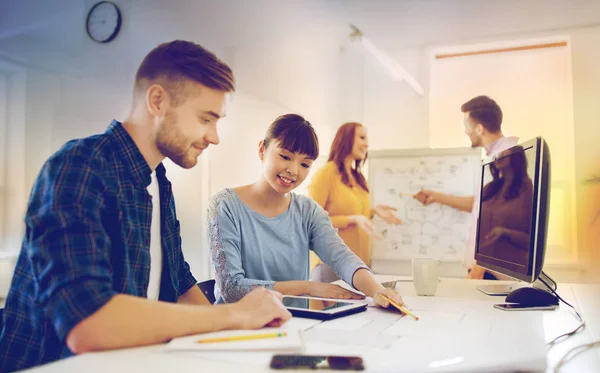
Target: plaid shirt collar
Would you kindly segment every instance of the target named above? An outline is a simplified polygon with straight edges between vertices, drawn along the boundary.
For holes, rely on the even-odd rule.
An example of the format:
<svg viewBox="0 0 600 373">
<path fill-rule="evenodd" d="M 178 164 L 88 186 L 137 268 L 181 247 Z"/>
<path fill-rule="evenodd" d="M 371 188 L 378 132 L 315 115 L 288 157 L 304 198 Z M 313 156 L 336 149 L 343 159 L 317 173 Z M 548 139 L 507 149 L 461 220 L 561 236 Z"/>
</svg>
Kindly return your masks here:
<svg viewBox="0 0 600 373">
<path fill-rule="evenodd" d="M 113 119 L 106 132 L 118 142 L 119 158 L 122 159 L 130 170 L 132 179 L 139 185 L 146 188 L 150 185 L 152 171 L 150 167 L 137 146 L 121 122 Z M 157 178 L 160 184 L 163 184 L 166 180 L 166 170 L 161 162 L 156 168 Z"/>
</svg>

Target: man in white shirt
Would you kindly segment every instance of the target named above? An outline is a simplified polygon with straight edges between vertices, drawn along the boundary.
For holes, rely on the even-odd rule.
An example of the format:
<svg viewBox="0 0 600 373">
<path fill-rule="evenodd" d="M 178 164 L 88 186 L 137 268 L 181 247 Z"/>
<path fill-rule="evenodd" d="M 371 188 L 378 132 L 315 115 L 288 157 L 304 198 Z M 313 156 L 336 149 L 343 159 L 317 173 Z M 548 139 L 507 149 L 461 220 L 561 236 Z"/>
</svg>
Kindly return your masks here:
<svg viewBox="0 0 600 373">
<path fill-rule="evenodd" d="M 461 110 L 464 114 L 464 121 L 465 133 L 471 141 L 471 146 L 484 148 L 486 156 L 495 156 L 507 149 L 518 144 L 519 139 L 515 137 L 505 137 L 501 130 L 501 126 L 503 117 L 502 110 L 494 100 L 486 96 L 478 96 L 461 105 Z M 426 205 L 433 203 L 438 203 L 471 213 L 470 231 L 463 266 L 469 270 L 468 278 L 475 279 L 498 279 L 499 275 L 485 270 L 477 265 L 474 258 L 478 214 L 480 202 L 480 190 L 477 190 L 474 196 L 457 196 L 430 190 L 422 190 L 413 197 Z"/>
<path fill-rule="evenodd" d="M 227 329 L 252 329 L 285 323 L 292 316 L 281 302 L 281 294 L 263 288 L 255 289 L 236 303 L 212 306 L 200 290 L 183 255 L 172 189 L 162 162 L 167 158 L 186 169 L 194 166 L 201 153 L 209 146 L 218 144 L 217 122 L 224 116 L 226 96 L 235 89 L 232 70 L 213 54 L 193 42 L 176 40 L 156 47 L 144 58 L 136 74 L 131 111 L 123 122 L 113 120 L 106 133 L 68 142 L 45 163 L 32 189 L 25 220 L 27 229 L 4 311 L 4 326 L 0 331 L 0 372 L 10 372 L 40 365 L 81 353 L 162 343 L 176 337 Z"/>
</svg>

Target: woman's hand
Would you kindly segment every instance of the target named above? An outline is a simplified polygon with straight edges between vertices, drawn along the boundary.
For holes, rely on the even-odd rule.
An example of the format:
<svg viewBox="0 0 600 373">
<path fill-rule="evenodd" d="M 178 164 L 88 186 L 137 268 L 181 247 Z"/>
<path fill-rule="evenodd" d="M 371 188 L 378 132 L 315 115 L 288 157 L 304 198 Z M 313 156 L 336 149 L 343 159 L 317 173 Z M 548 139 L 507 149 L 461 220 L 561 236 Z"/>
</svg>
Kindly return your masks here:
<svg viewBox="0 0 600 373">
<path fill-rule="evenodd" d="M 392 206 L 386 205 L 378 205 L 373 208 L 374 213 L 382 219 L 389 224 L 398 225 L 402 223 L 401 219 L 400 219 L 393 213 L 398 210 Z"/>
<path fill-rule="evenodd" d="M 365 296 L 351 291 L 344 288 L 338 285 L 334 284 L 315 282 L 310 281 L 309 290 L 307 295 L 318 297 L 340 299 L 355 299 L 359 300 L 365 298 Z"/>
<path fill-rule="evenodd" d="M 362 215 L 352 215 L 354 216 L 350 216 L 350 223 L 356 225 L 363 231 L 368 235 L 377 239 L 381 239 L 377 234 L 376 236 L 375 230 L 371 221 L 366 216 Z"/>
<path fill-rule="evenodd" d="M 390 302 L 382 297 L 383 295 L 389 298 L 400 306 L 405 306 L 402 298 L 396 290 L 389 288 L 385 288 L 381 287 L 383 288 L 377 290 L 373 296 L 373 300 L 376 306 L 384 308 L 388 308 L 390 306 Z"/>
</svg>

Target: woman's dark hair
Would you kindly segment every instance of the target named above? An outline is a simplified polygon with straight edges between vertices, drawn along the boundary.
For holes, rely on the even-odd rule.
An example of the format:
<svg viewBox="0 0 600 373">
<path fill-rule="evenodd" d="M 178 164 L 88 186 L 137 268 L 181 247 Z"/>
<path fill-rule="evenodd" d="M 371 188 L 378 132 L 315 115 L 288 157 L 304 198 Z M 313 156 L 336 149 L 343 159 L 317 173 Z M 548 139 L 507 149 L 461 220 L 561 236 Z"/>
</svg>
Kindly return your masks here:
<svg viewBox="0 0 600 373">
<path fill-rule="evenodd" d="M 356 129 L 363 124 L 353 122 L 349 122 L 340 126 L 332 143 L 329 156 L 328 161 L 332 161 L 336 164 L 337 168 L 341 175 L 343 184 L 352 187 L 349 176 L 345 168 L 344 161 L 348 155 L 351 155 L 354 145 Z M 361 160 L 356 160 L 354 166 L 351 170 L 354 179 L 362 189 L 368 192 L 369 191 L 366 180 L 360 169 L 360 167 L 367 157 L 365 155 L 365 159 Z"/>
<path fill-rule="evenodd" d="M 516 146 L 509 149 L 508 154 L 499 158 L 509 157 L 510 163 L 510 170 L 514 175 L 513 181 L 505 193 L 503 197 L 506 202 L 519 196 L 527 178 L 527 160 L 522 146 Z M 490 170 L 493 180 L 484 187 L 482 195 L 482 202 L 491 198 L 502 189 L 505 178 L 500 176 L 500 171 L 496 165 L 497 160 L 490 164 Z"/>
<path fill-rule="evenodd" d="M 317 136 L 314 129 L 310 123 L 301 116 L 296 114 L 288 114 L 277 117 L 268 129 L 264 141 L 265 148 L 269 146 L 271 142 L 275 141 L 279 142 L 280 147 L 294 153 L 304 154 L 313 159 L 317 159 L 319 152 L 319 145 Z"/>
</svg>

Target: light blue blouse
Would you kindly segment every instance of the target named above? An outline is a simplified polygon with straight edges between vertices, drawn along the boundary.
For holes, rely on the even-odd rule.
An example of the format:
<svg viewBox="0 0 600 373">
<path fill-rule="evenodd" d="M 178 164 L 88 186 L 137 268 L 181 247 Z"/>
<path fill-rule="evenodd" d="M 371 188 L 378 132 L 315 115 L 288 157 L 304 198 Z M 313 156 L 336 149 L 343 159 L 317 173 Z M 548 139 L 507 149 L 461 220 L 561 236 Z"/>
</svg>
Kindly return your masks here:
<svg viewBox="0 0 600 373">
<path fill-rule="evenodd" d="M 211 257 L 216 279 L 215 296 L 217 303 L 234 302 L 239 300 L 254 288 L 260 286 L 272 289 L 276 281 L 309 280 L 309 250 L 313 250 L 341 279 L 350 284 L 357 269 L 368 267 L 347 247 L 334 228 L 326 212 L 318 204 L 308 197 L 291 193 L 291 203 L 287 211 L 275 217 L 266 217 L 250 209 L 239 197 L 233 189 L 227 188 L 215 195 L 211 201 L 208 213 L 208 219 Z"/>
</svg>

